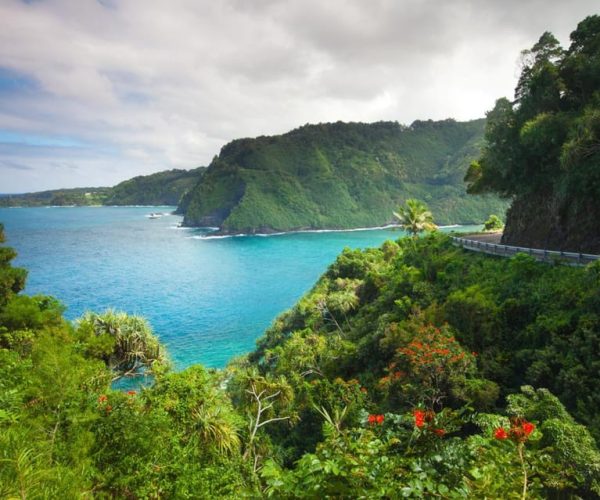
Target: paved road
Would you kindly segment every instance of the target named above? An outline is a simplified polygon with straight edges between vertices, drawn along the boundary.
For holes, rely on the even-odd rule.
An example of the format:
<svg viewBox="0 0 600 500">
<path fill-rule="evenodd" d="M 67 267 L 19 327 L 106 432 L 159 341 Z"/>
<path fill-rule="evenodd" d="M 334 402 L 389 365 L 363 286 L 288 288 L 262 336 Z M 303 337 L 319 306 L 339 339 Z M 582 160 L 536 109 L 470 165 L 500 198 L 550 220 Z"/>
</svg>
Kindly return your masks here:
<svg viewBox="0 0 600 500">
<path fill-rule="evenodd" d="M 554 263 L 565 263 L 569 265 L 586 265 L 599 259 L 600 256 L 595 255 L 571 252 L 564 252 L 503 245 L 499 244 L 501 233 L 493 233 L 489 234 L 466 235 L 463 237 L 452 237 L 453 243 L 458 246 L 462 246 L 465 250 L 475 251 L 505 257 L 510 257 L 518 253 L 524 253 L 530 255 L 540 261 Z"/>
</svg>

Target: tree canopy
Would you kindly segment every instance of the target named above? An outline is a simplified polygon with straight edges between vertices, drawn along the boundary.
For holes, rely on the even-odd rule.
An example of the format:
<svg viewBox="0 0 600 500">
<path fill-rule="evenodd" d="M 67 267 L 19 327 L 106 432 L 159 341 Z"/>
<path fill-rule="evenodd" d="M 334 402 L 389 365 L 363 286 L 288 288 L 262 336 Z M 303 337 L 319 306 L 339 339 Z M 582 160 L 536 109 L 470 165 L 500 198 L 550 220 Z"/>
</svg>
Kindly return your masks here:
<svg viewBox="0 0 600 500">
<path fill-rule="evenodd" d="M 498 100 L 493 110 L 488 113 L 485 134 L 486 141 L 481 158 L 470 167 L 467 177 L 470 192 L 477 193 L 491 191 L 507 196 L 524 194 L 532 190 L 556 187 L 560 182 L 566 182 L 565 187 L 573 187 L 575 177 L 588 174 L 586 165 L 598 161 L 600 138 L 594 119 L 600 112 L 600 16 L 594 15 L 583 20 L 571 35 L 571 45 L 568 50 L 562 49 L 554 36 L 546 31 L 531 49 L 522 53 L 522 69 L 513 101 L 503 98 Z"/>
</svg>

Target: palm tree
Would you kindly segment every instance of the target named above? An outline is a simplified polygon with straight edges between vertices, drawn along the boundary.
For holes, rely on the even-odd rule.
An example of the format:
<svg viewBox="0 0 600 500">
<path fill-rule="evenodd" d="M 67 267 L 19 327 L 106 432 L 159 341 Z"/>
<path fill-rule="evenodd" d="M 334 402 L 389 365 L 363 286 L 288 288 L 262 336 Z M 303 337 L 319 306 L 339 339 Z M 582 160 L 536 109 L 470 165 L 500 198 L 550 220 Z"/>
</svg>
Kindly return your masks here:
<svg viewBox="0 0 600 500">
<path fill-rule="evenodd" d="M 426 204 L 416 199 L 407 199 L 405 205 L 399 208 L 398 212 L 393 212 L 394 217 L 398 220 L 399 226 L 410 234 L 415 238 L 420 232 L 427 231 L 432 231 L 438 228 L 433 221 L 433 217 Z"/>
</svg>

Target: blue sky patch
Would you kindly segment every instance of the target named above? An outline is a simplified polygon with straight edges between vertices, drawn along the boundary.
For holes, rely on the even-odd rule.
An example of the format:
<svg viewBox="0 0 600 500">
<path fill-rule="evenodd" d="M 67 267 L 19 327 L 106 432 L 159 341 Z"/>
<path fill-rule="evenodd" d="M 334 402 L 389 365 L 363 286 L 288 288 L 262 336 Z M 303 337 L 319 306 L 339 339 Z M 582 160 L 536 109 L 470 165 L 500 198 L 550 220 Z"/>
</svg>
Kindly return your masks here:
<svg viewBox="0 0 600 500">
<path fill-rule="evenodd" d="M 0 66 L 0 94 L 5 93 L 12 93 L 26 91 L 34 91 L 39 89 L 39 83 L 32 77 L 23 73 L 18 72 L 5 67 Z"/>
<path fill-rule="evenodd" d="M 29 146 L 51 147 L 72 148 L 78 148 L 85 147 L 86 144 L 76 139 L 67 137 L 51 137 L 33 134 L 7 131 L 0 130 L 0 144 L 5 144 Z"/>
</svg>

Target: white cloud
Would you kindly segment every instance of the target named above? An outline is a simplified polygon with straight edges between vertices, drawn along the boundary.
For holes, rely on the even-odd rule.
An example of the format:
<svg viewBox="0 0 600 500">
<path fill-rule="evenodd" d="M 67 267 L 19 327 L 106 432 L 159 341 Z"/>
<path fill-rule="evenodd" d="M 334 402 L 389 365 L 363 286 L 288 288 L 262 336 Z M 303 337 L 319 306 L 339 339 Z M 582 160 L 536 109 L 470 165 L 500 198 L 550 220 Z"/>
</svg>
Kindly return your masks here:
<svg viewBox="0 0 600 500">
<path fill-rule="evenodd" d="M 84 145 L 76 148 L 9 145 L 0 148 L 0 191 L 20 191 L 80 185 L 109 185 L 132 176 L 169 168 L 189 168 L 208 163 L 221 146 L 233 138 L 283 132 L 307 122 L 397 120 L 405 124 L 417 119 L 474 118 L 483 116 L 498 96 L 511 95 L 516 81 L 515 66 L 520 50 L 530 47 L 545 30 L 553 31 L 565 45 L 577 22 L 596 10 L 595 0 L 556 1 L 432 0 L 262 0 L 258 1 L 134 0 L 50 0 L 27 3 L 8 0 L 0 3 L 0 67 L 38 82 L 19 89 L 0 89 L 0 131 L 72 138 Z"/>
</svg>

